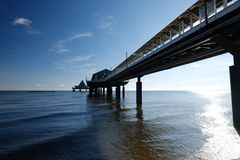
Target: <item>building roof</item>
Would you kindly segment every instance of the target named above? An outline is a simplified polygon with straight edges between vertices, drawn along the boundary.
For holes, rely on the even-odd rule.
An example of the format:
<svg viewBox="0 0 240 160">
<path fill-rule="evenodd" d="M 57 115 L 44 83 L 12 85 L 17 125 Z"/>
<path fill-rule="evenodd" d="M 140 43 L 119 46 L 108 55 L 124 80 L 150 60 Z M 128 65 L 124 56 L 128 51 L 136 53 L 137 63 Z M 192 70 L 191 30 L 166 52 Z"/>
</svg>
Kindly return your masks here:
<svg viewBox="0 0 240 160">
<path fill-rule="evenodd" d="M 82 80 L 79 85 L 79 88 L 82 89 L 87 89 L 88 88 L 84 82 L 83 80 Z"/>
<path fill-rule="evenodd" d="M 110 73 L 111 71 L 107 69 L 105 69 L 103 70 L 93 74 L 94 75 L 106 75 Z"/>
<path fill-rule="evenodd" d="M 92 81 L 95 80 L 99 80 L 103 79 L 113 71 L 107 70 L 109 69 L 105 69 L 103 70 L 98 72 L 92 75 Z"/>
</svg>

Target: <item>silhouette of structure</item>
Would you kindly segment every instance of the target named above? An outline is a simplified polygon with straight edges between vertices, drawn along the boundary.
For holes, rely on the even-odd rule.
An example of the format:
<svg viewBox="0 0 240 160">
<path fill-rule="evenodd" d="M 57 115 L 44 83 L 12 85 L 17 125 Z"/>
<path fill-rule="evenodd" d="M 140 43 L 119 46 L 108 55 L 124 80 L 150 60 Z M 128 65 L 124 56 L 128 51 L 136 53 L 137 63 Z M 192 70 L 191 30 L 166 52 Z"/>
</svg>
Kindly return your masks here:
<svg viewBox="0 0 240 160">
<path fill-rule="evenodd" d="M 125 96 L 125 89 L 124 85 L 125 85 L 129 82 L 127 81 L 115 81 L 111 83 L 106 84 L 104 81 L 107 77 L 111 76 L 112 73 L 113 72 L 107 69 L 105 69 L 103 70 L 93 74 L 92 77 L 91 81 L 87 81 L 87 85 L 91 88 L 89 88 L 89 92 L 90 96 L 94 93 L 95 94 L 101 94 L 105 95 L 105 89 L 107 89 L 107 95 L 110 96 L 112 95 L 112 87 L 116 87 L 116 97 L 120 99 L 121 85 L 123 89 L 123 96 Z"/>
<path fill-rule="evenodd" d="M 86 91 L 90 88 L 88 87 L 87 87 L 83 80 L 82 80 L 79 85 L 74 85 L 76 86 L 72 87 L 73 92 L 75 92 L 76 88 L 77 90 L 78 88 L 80 93 L 82 90 L 86 90 Z"/>
<path fill-rule="evenodd" d="M 92 75 L 92 79 L 90 80 L 95 81 L 101 81 L 105 79 L 105 77 L 111 73 L 111 71 L 107 69 L 105 69 L 103 70 L 98 72 Z"/>
<path fill-rule="evenodd" d="M 105 94 L 105 88 L 107 88 L 107 95 L 112 96 L 112 87 L 116 87 L 116 96 L 120 99 L 120 90 L 123 85 L 123 91 L 128 79 L 137 78 L 136 87 L 136 100 L 137 104 L 142 104 L 142 86 L 141 77 L 149 74 L 168 69 L 223 54 L 228 52 L 233 55 L 234 65 L 230 67 L 231 89 L 234 127 L 240 132 L 240 0 L 199 0 L 153 37 L 141 47 L 111 71 L 107 70 L 104 70 L 94 74 L 92 80 L 86 82 L 90 88 L 89 93 L 91 96 L 93 92 Z"/>
</svg>

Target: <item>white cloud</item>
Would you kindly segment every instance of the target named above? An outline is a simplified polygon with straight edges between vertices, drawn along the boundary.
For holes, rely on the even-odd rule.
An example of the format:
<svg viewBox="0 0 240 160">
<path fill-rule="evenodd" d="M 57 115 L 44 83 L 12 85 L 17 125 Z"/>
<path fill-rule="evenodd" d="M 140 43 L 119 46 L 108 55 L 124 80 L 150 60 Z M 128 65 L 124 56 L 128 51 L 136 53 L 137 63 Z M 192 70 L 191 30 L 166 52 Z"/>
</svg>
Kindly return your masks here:
<svg viewBox="0 0 240 160">
<path fill-rule="evenodd" d="M 71 51 L 70 49 L 66 48 L 65 42 L 64 42 L 60 40 L 61 41 L 58 41 L 54 47 L 49 49 L 49 51 L 57 53 L 63 53 Z"/>
<path fill-rule="evenodd" d="M 32 23 L 32 21 L 26 18 L 22 18 L 24 17 L 20 18 L 15 18 L 13 22 L 11 23 L 15 26 L 30 26 Z"/>
<path fill-rule="evenodd" d="M 112 30 L 113 23 L 110 21 L 101 21 L 99 27 L 104 29 L 108 29 Z"/>
<path fill-rule="evenodd" d="M 89 62 L 93 56 L 91 55 L 87 55 L 83 56 L 80 56 L 72 57 L 68 59 L 66 59 L 57 63 L 56 64 L 57 67 L 61 69 L 89 69 L 96 66 L 96 65 L 90 62 Z"/>
<path fill-rule="evenodd" d="M 71 51 L 72 50 L 66 47 L 66 44 L 70 43 L 78 39 L 86 37 L 91 37 L 94 35 L 90 32 L 84 32 L 82 33 L 78 33 L 74 34 L 71 36 L 64 39 L 58 41 L 54 47 L 49 49 L 49 51 L 57 53 L 63 53 Z"/>
<path fill-rule="evenodd" d="M 116 20 L 116 18 L 110 15 L 104 15 L 97 13 L 92 14 L 97 18 L 99 24 L 98 25 L 99 28 L 107 31 L 112 31 Z"/>
<path fill-rule="evenodd" d="M 31 25 L 34 23 L 30 20 L 31 19 L 20 17 L 22 18 L 15 18 L 12 23 L 13 26 L 20 26 L 24 27 L 24 31 L 28 33 L 28 34 L 35 35 L 39 35 L 43 33 Z"/>
<path fill-rule="evenodd" d="M 77 63 L 90 60 L 92 57 L 92 55 L 88 55 L 86 56 L 77 56 L 70 59 L 65 60 L 66 63 Z"/>
<path fill-rule="evenodd" d="M 65 41 L 66 42 L 71 42 L 77 39 L 85 37 L 91 37 L 94 35 L 90 32 L 85 32 L 83 33 L 77 33 L 73 35 L 72 36 L 67 38 Z"/>
</svg>

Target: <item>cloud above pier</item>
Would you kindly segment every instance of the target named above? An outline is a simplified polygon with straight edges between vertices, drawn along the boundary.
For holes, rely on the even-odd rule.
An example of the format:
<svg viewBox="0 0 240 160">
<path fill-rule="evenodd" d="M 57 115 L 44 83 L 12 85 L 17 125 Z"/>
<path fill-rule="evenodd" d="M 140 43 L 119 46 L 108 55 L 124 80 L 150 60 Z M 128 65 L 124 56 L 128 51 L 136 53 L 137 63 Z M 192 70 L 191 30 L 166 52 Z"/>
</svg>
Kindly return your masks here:
<svg viewBox="0 0 240 160">
<path fill-rule="evenodd" d="M 70 70 L 75 69 L 86 69 L 86 71 L 92 67 L 94 67 L 97 65 L 93 63 L 91 63 L 91 58 L 92 60 L 93 55 L 79 55 L 77 56 L 71 57 L 60 61 L 56 63 L 55 64 L 57 68 L 62 69 L 68 69 L 66 70 L 72 69 Z"/>
<path fill-rule="evenodd" d="M 70 52 L 71 50 L 71 49 L 67 47 L 67 44 L 71 43 L 76 40 L 83 38 L 88 38 L 93 36 L 94 35 L 90 32 L 83 32 L 79 33 L 76 33 L 64 39 L 62 39 L 56 42 L 55 46 L 54 46 L 48 50 L 55 53 L 61 53 Z"/>
<path fill-rule="evenodd" d="M 14 26 L 30 26 L 32 23 L 32 21 L 26 18 L 20 17 L 22 18 L 15 18 L 12 23 Z"/>
<path fill-rule="evenodd" d="M 114 16 L 104 13 L 93 13 L 93 17 L 94 16 L 96 21 L 97 21 L 98 28 L 105 31 L 110 32 L 112 32 L 115 24 L 116 24 L 116 18 Z"/>
<path fill-rule="evenodd" d="M 38 29 L 36 28 L 32 25 L 33 23 L 33 21 L 27 18 L 22 17 L 18 17 L 14 19 L 11 23 L 13 26 L 18 27 L 23 27 L 23 30 L 27 33 L 31 35 L 41 35 L 44 33 L 42 32 Z"/>
</svg>

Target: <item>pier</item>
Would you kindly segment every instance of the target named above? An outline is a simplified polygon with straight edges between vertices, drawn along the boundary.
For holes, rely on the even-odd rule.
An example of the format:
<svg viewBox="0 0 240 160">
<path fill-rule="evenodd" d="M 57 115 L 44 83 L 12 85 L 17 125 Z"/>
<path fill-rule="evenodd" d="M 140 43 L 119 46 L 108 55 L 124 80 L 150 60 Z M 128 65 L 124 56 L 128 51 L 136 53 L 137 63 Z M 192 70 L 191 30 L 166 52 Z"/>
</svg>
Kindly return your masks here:
<svg viewBox="0 0 240 160">
<path fill-rule="evenodd" d="M 89 87 L 85 84 L 83 80 L 82 80 L 79 85 L 76 85 L 72 87 L 72 91 L 74 92 L 76 92 L 74 91 L 78 89 L 80 93 L 82 90 L 88 91 Z"/>
<path fill-rule="evenodd" d="M 127 85 L 129 79 L 137 78 L 136 87 L 136 104 L 142 104 L 142 86 L 141 77 L 145 76 L 149 74 L 169 69 L 194 62 L 220 55 L 228 52 L 233 55 L 234 65 L 230 67 L 231 89 L 232 100 L 233 120 L 234 126 L 239 133 L 240 131 L 240 4 L 239 0 L 199 0 L 148 41 L 136 51 L 129 56 L 126 60 L 120 63 L 117 67 L 110 71 L 106 69 L 94 74 L 91 80 L 87 81 L 90 96 L 94 94 L 101 94 L 105 95 L 105 89 L 107 89 L 107 96 L 112 96 L 112 88 L 115 86 L 116 96 L 119 100 L 121 96 L 121 87 L 122 89 L 122 96 L 125 97 L 125 85 Z"/>
</svg>

